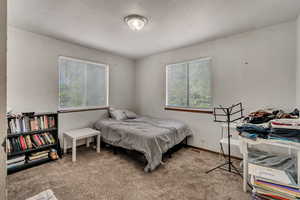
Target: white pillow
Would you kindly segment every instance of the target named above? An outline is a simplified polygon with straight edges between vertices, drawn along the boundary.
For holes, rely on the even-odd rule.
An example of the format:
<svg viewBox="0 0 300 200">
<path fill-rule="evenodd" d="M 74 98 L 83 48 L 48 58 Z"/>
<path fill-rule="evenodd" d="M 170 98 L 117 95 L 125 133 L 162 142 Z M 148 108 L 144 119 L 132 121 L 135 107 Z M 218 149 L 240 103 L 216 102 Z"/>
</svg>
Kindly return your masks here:
<svg viewBox="0 0 300 200">
<path fill-rule="evenodd" d="M 124 110 L 124 112 L 127 118 L 130 119 L 134 119 L 138 117 L 139 116 L 135 113 L 129 110 Z"/>
<path fill-rule="evenodd" d="M 117 109 L 111 108 L 110 107 L 109 112 L 110 115 L 113 119 L 118 120 L 123 120 L 127 119 L 127 117 L 124 112 L 125 111 Z"/>
</svg>

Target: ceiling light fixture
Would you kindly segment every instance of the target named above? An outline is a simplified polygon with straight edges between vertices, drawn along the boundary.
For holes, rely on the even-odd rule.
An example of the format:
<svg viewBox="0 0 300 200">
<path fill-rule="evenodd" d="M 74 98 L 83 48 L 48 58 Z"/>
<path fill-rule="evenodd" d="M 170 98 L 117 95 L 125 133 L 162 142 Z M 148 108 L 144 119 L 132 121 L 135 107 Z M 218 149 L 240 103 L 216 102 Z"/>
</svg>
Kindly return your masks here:
<svg viewBox="0 0 300 200">
<path fill-rule="evenodd" d="M 129 15 L 124 18 L 125 23 L 126 22 L 130 29 L 132 29 L 134 31 L 139 31 L 147 24 L 148 20 L 146 17 L 134 14 L 133 15 Z"/>
</svg>

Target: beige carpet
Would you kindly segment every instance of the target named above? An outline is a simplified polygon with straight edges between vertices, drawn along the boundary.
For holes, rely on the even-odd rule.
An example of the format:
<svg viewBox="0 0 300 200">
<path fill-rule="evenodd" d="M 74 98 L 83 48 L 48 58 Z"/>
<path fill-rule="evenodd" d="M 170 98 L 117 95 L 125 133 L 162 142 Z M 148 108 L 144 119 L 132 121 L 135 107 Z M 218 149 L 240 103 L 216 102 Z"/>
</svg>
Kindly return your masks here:
<svg viewBox="0 0 300 200">
<path fill-rule="evenodd" d="M 207 175 L 205 171 L 215 166 L 220 162 L 219 156 L 215 154 L 203 151 L 197 152 L 190 148 L 182 149 L 175 153 L 172 158 L 167 160 L 166 164 L 161 166 L 155 171 L 151 173 L 143 173 L 143 165 L 125 154 L 114 155 L 110 150 L 103 148 L 100 154 L 96 154 L 94 150 L 83 148 L 78 149 L 77 163 L 71 163 L 71 155 L 67 155 L 61 160 L 43 165 L 13 174 L 8 176 L 8 200 L 22 200 L 33 196 L 45 190 L 50 189 L 53 191 L 58 200 L 165 200 L 245 200 L 250 199 L 250 195 L 242 192 L 242 180 L 239 176 L 230 174 L 223 171 L 216 171 Z"/>
</svg>

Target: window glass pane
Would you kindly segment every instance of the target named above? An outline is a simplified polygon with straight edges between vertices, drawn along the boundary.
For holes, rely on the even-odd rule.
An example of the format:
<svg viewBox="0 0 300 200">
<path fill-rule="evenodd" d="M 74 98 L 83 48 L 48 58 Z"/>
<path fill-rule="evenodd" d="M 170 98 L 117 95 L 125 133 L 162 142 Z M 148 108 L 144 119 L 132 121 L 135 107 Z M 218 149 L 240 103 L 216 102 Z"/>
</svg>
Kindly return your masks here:
<svg viewBox="0 0 300 200">
<path fill-rule="evenodd" d="M 78 62 L 76 62 L 72 60 L 60 59 L 59 66 L 60 64 L 60 86 L 59 84 L 60 90 L 60 106 L 61 108 L 72 107 L 80 107 L 84 106 L 85 86 L 85 64 Z"/>
<path fill-rule="evenodd" d="M 102 107 L 108 105 L 107 99 L 108 91 L 108 66 L 103 64 L 99 64 L 86 61 L 73 59 L 64 57 L 59 57 L 59 70 L 60 75 L 59 86 L 59 107 L 62 109 L 72 108 L 71 109 L 77 108 L 81 109 L 87 107 L 85 108 L 94 107 Z"/>
<path fill-rule="evenodd" d="M 169 65 L 167 68 L 167 79 L 168 77 L 167 84 L 168 84 L 167 89 L 168 89 L 167 94 L 167 104 L 171 106 L 175 106 L 186 107 L 187 105 L 187 64 L 172 64 L 174 65 Z"/>
<path fill-rule="evenodd" d="M 212 99 L 211 92 L 211 80 L 210 82 L 211 77 L 210 72 L 210 60 L 198 60 L 200 61 L 190 62 L 189 65 L 189 105 L 190 107 L 199 108 L 210 108 L 211 106 Z"/>
<path fill-rule="evenodd" d="M 87 64 L 87 106 L 92 106 L 107 105 L 107 94 L 106 89 L 107 87 L 106 82 L 107 84 L 106 75 L 106 69 L 104 65 L 102 66 L 90 64 Z"/>
</svg>

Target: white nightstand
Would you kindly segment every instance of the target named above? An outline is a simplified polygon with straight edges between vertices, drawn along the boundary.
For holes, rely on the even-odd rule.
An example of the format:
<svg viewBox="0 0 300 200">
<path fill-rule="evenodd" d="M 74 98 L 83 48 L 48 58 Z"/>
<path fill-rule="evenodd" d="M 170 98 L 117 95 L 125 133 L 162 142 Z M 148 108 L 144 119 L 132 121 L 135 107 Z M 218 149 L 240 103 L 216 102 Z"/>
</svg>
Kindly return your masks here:
<svg viewBox="0 0 300 200">
<path fill-rule="evenodd" d="M 94 130 L 96 129 L 86 128 L 82 128 L 84 129 L 79 129 L 67 131 L 63 133 L 63 137 L 64 153 L 67 153 L 67 137 L 72 140 L 72 161 L 75 162 L 76 160 L 76 141 L 82 139 L 86 139 L 87 143 L 86 141 L 87 148 L 89 145 L 89 141 L 91 137 L 97 136 L 97 153 L 101 152 L 100 151 L 100 139 L 101 135 L 100 131 Z"/>
</svg>

